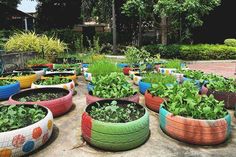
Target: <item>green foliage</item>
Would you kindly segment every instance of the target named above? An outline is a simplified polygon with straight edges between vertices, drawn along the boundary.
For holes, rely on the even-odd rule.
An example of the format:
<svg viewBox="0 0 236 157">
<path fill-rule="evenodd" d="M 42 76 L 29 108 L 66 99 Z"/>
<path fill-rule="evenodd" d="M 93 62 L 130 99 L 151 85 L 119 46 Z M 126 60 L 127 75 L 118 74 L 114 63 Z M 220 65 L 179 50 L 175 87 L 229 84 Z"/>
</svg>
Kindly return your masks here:
<svg viewBox="0 0 236 157">
<path fill-rule="evenodd" d="M 224 42 L 225 45 L 229 46 L 236 47 L 236 39 L 226 39 Z"/>
<path fill-rule="evenodd" d="M 146 7 L 147 4 L 143 1 L 145 0 L 127 0 L 124 4 L 122 8 L 122 13 L 123 13 L 129 16 L 144 16 L 145 14 L 146 9 L 147 5 Z"/>
<path fill-rule="evenodd" d="M 148 89 L 148 90 L 152 96 L 157 96 L 163 98 L 167 97 L 166 96 L 165 93 L 168 89 L 173 88 L 169 85 L 161 82 L 153 84 L 152 84 L 151 88 Z"/>
<path fill-rule="evenodd" d="M 46 112 L 42 110 L 42 109 L 35 105 L 33 106 L 15 105 L 12 105 L 8 106 L 1 106 L 0 109 L 0 132 L 4 132 L 13 130 L 25 127 L 37 122 L 44 118 L 46 116 Z"/>
<path fill-rule="evenodd" d="M 102 98 L 121 98 L 128 97 L 134 95 L 137 91 L 138 90 L 133 89 L 131 84 L 130 84 L 126 81 L 126 77 L 121 73 L 111 73 L 111 74 L 104 76 L 102 76 L 94 77 L 92 81 L 94 88 L 92 91 L 93 95 Z"/>
<path fill-rule="evenodd" d="M 182 62 L 180 60 L 176 59 L 171 59 L 173 60 L 168 60 L 167 62 L 162 65 L 162 67 L 167 68 L 181 69 L 182 67 L 181 66 Z"/>
<path fill-rule="evenodd" d="M 153 84 L 161 83 L 166 84 L 171 84 L 176 83 L 176 78 L 174 76 L 170 75 L 165 75 L 158 73 L 148 73 L 144 75 L 142 81 L 145 82 Z"/>
<path fill-rule="evenodd" d="M 113 72 L 121 72 L 121 68 L 120 68 L 115 64 L 111 61 L 107 59 L 102 59 L 104 60 L 99 60 L 95 62 L 91 65 L 89 67 L 88 72 L 93 74 L 91 75 L 94 76 L 98 76 L 103 75 L 101 76 L 108 75 Z"/>
<path fill-rule="evenodd" d="M 52 77 L 45 79 L 40 80 L 36 82 L 35 83 L 35 84 L 42 85 L 54 85 L 63 84 L 71 82 L 71 80 L 67 78 L 62 78 L 58 76 L 54 76 L 56 77 Z"/>
<path fill-rule="evenodd" d="M 141 49 L 141 50 L 135 47 L 127 47 L 127 49 L 125 53 L 125 55 L 127 62 L 131 64 L 131 65 L 134 64 L 138 64 L 147 58 L 151 57 L 150 56 L 150 53 L 143 49 Z"/>
<path fill-rule="evenodd" d="M 94 119 L 105 122 L 116 123 L 125 123 L 129 122 L 134 121 L 142 117 L 145 113 L 145 109 L 143 108 L 139 109 L 135 103 L 133 103 L 126 105 L 121 104 L 117 104 L 117 101 L 113 101 L 109 104 L 110 103 L 105 103 L 105 104 L 101 106 L 98 102 L 97 105 L 99 106 L 92 106 L 92 108 L 89 114 Z"/>
<path fill-rule="evenodd" d="M 28 96 L 25 96 L 19 99 L 18 101 L 23 102 L 34 102 L 43 101 L 47 101 L 59 98 L 63 96 L 63 94 L 61 93 L 33 93 Z"/>
<path fill-rule="evenodd" d="M 6 79 L 0 79 L 0 86 L 10 85 L 11 84 L 16 83 L 16 80 Z"/>
<path fill-rule="evenodd" d="M 45 35 L 38 36 L 33 32 L 28 32 L 26 33 L 22 32 L 20 33 L 14 34 L 14 35 L 10 37 L 10 38 L 5 45 L 5 50 L 8 52 L 27 52 L 31 51 L 41 53 L 43 48 L 45 55 L 52 55 L 64 52 L 67 48 L 66 44 L 62 42 L 58 39 L 52 38 L 53 37 L 50 38 Z"/>
<path fill-rule="evenodd" d="M 232 59 L 236 59 L 236 47 L 233 47 L 224 45 L 220 45 L 216 44 L 217 45 L 203 44 L 199 44 L 197 45 L 166 45 L 168 46 L 162 45 L 151 45 L 143 47 L 146 50 L 152 54 L 160 53 L 162 59 L 163 58 L 177 58 L 185 60 L 209 60 L 214 59 L 219 60 Z"/>
<path fill-rule="evenodd" d="M 168 17 L 172 37 L 177 35 L 175 34 L 179 34 L 179 39 L 181 42 L 185 40 L 190 38 L 191 30 L 192 29 L 203 25 L 203 21 L 202 18 L 206 15 L 210 13 L 214 8 L 220 5 L 221 1 L 222 0 L 210 0 L 206 1 L 192 0 L 184 0 L 180 1 L 172 0 L 158 0 L 154 6 L 154 12 L 161 17 Z"/>
<path fill-rule="evenodd" d="M 27 61 L 27 64 L 30 65 L 44 64 L 46 64 L 50 62 L 45 59 L 40 58 L 36 57 L 38 58 L 34 58 Z"/>
<path fill-rule="evenodd" d="M 223 101 L 220 102 L 215 99 L 213 95 L 208 96 L 204 95 L 200 96 L 198 93 L 199 91 L 195 86 L 195 85 L 190 82 L 186 81 L 182 85 L 174 84 L 176 85 L 170 87 L 167 91 L 165 91 L 164 97 L 168 97 L 168 102 L 165 102 L 165 105 L 168 111 L 169 111 L 175 115 L 178 115 L 186 117 L 190 117 L 196 119 L 202 119 L 213 120 L 225 117 L 227 115 L 227 111 L 224 109 L 224 105 Z"/>
</svg>

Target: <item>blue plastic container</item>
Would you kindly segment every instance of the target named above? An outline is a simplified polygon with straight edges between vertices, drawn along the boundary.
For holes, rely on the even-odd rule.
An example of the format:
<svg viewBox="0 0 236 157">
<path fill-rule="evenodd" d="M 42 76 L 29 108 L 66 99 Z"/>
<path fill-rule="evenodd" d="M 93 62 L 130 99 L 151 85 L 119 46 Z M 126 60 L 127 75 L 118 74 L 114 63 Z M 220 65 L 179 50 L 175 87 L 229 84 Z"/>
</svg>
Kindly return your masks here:
<svg viewBox="0 0 236 157">
<path fill-rule="evenodd" d="M 0 86 L 0 100 L 4 100 L 8 99 L 11 95 L 18 93 L 20 90 L 20 84 L 18 81 L 15 83 L 3 86 Z"/>
</svg>

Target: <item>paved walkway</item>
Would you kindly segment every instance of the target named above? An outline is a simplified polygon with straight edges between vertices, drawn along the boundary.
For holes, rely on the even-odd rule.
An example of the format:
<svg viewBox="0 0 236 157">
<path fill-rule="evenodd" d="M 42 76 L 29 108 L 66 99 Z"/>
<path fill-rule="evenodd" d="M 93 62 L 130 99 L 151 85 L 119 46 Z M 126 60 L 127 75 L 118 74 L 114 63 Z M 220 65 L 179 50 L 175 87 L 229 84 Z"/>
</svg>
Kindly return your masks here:
<svg viewBox="0 0 236 157">
<path fill-rule="evenodd" d="M 213 73 L 227 77 L 236 78 L 236 75 L 233 74 L 236 72 L 236 63 L 228 62 L 229 63 L 225 62 L 212 62 L 214 63 L 208 62 L 198 62 L 196 63 L 188 64 L 188 67 L 191 69 L 196 70 L 200 70 L 207 73 Z"/>
</svg>

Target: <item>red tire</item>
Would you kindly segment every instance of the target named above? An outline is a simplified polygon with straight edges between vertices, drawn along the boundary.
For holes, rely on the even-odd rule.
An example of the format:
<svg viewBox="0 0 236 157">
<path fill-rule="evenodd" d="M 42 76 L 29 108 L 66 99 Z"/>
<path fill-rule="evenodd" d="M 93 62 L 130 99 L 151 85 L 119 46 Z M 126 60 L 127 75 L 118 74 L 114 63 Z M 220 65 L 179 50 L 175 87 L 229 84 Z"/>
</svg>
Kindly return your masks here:
<svg viewBox="0 0 236 157">
<path fill-rule="evenodd" d="M 35 91 L 55 91 L 64 91 L 68 93 L 68 94 L 62 97 L 55 99 L 46 101 L 30 102 L 24 102 L 24 104 L 37 104 L 43 106 L 44 106 L 50 109 L 53 114 L 54 118 L 55 117 L 62 115 L 70 110 L 72 106 L 72 91 L 69 91 L 62 88 L 37 88 L 39 89 L 34 89 L 24 90 L 10 97 L 8 102 L 11 104 L 22 104 L 22 102 L 16 100 L 18 99 L 18 98 L 29 94 Z"/>
<path fill-rule="evenodd" d="M 145 95 L 145 104 L 147 107 L 148 108 L 153 111 L 155 112 L 159 112 L 160 106 L 164 101 L 161 97 L 151 95 L 148 91 L 146 91 L 144 97 Z"/>
<path fill-rule="evenodd" d="M 124 67 L 123 70 L 124 75 L 129 75 L 129 71 L 133 69 L 129 67 Z"/>
<path fill-rule="evenodd" d="M 106 98 L 101 98 L 94 96 L 90 94 L 87 94 L 86 97 L 86 103 L 89 104 L 90 104 L 97 101 L 102 100 L 106 100 L 104 99 L 110 100 Z M 121 98 L 118 100 L 124 100 L 131 101 L 137 103 L 139 103 L 139 97 L 138 93 L 134 95 L 129 97 Z"/>
</svg>

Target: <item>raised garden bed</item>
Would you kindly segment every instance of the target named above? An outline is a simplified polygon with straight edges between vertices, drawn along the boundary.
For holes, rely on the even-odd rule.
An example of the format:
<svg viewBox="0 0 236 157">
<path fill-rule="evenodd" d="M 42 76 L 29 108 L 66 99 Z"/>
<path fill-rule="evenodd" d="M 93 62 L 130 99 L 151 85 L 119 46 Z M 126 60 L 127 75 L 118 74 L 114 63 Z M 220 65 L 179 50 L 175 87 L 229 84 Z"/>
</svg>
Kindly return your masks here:
<svg viewBox="0 0 236 157">
<path fill-rule="evenodd" d="M 37 76 L 37 80 L 41 78 L 45 73 L 45 70 L 41 68 L 28 68 L 26 69 L 19 69 L 12 71 L 15 72 L 34 72 Z"/>
<path fill-rule="evenodd" d="M 11 79 L 0 79 L 0 100 L 4 100 L 8 99 L 11 95 L 19 92 L 20 90 L 20 85 L 19 81 Z"/>
<path fill-rule="evenodd" d="M 21 103 L 28 104 L 36 104 L 44 106 L 50 109 L 54 117 L 62 115 L 67 112 L 69 111 L 72 106 L 72 91 L 70 91 L 60 88 L 40 88 L 36 89 L 30 89 L 22 91 L 16 94 L 11 96 L 9 99 L 9 103 L 14 104 L 23 104 Z"/>
<path fill-rule="evenodd" d="M 149 134 L 149 115 L 146 109 L 142 106 L 136 103 L 130 101 L 118 100 L 100 100 L 102 101 L 95 102 L 87 106 L 83 114 L 82 119 L 82 136 L 89 144 L 98 148 L 107 150 L 116 151 L 127 150 L 135 148 L 141 145 L 147 141 Z M 105 115 L 102 114 L 106 114 L 107 118 L 101 118 Z"/>
<path fill-rule="evenodd" d="M 77 82 L 77 78 L 76 74 L 68 73 L 55 73 L 53 74 L 48 74 L 44 75 L 41 79 L 46 79 L 52 77 L 58 76 L 62 78 L 67 78 L 73 80 L 76 84 Z"/>
<path fill-rule="evenodd" d="M 155 112 L 159 112 L 160 107 L 161 105 L 164 101 L 164 99 L 158 96 L 156 96 L 152 95 L 148 90 L 146 91 L 144 97 L 145 95 L 145 105 L 151 110 Z"/>
<path fill-rule="evenodd" d="M 20 82 L 20 86 L 22 89 L 31 87 L 31 84 L 36 81 L 37 77 L 35 73 L 33 72 L 21 72 L 17 73 L 5 73 L 1 75 L 0 74 L 0 78 L 6 78 L 18 80 Z"/>
<path fill-rule="evenodd" d="M 18 156 L 24 156 L 29 153 L 35 150 L 39 147 L 45 144 L 51 136 L 53 128 L 53 118 L 52 114 L 50 110 L 42 106 L 32 105 L 12 105 L 8 106 L 0 106 L 0 111 L 1 117 L 0 121 L 3 122 L 0 126 L 0 154 L 1 157 Z M 20 114 L 23 110 L 26 114 Z M 15 112 L 15 114 L 10 114 L 11 112 Z"/>
</svg>

